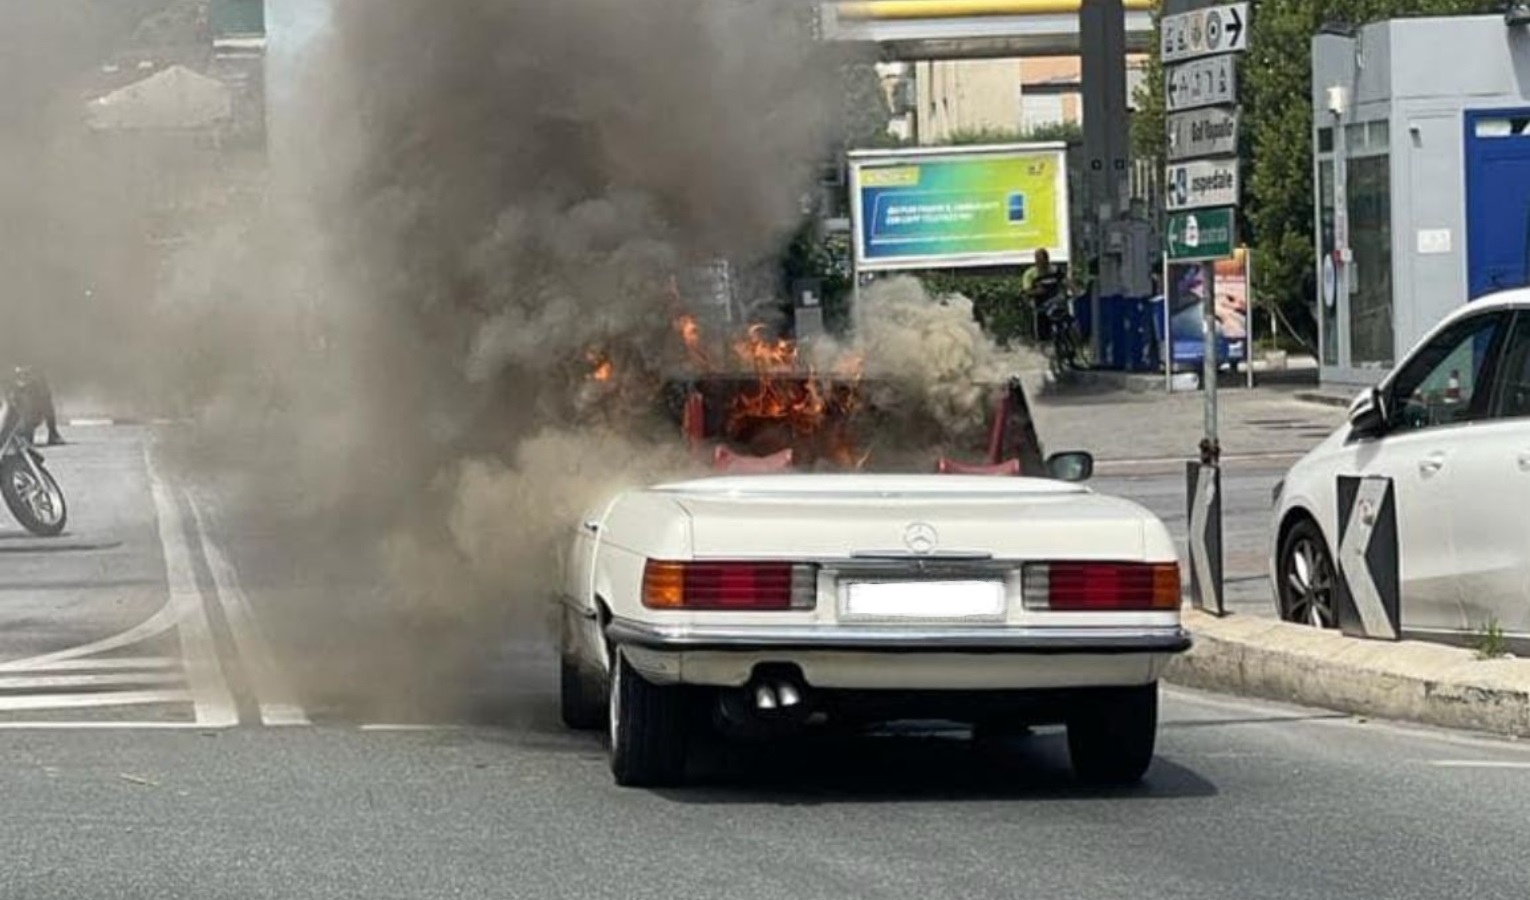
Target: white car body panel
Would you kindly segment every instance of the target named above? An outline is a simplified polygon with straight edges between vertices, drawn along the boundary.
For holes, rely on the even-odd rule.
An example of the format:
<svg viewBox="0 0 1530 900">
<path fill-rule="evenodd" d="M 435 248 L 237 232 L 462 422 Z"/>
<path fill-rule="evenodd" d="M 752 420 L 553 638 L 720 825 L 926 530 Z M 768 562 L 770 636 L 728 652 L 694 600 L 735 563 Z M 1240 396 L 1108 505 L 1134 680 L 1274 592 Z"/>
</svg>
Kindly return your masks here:
<svg viewBox="0 0 1530 900">
<path fill-rule="evenodd" d="M 1400 620 L 1405 633 L 1463 635 L 1494 619 L 1511 635 L 1530 636 L 1530 449 L 1530 419 L 1485 419 L 1393 434 L 1377 439 L 1349 440 L 1351 426 L 1347 422 L 1290 468 L 1284 479 L 1271 518 L 1270 575 L 1277 600 L 1281 596 L 1278 569 L 1284 530 L 1296 515 L 1310 516 L 1322 530 L 1332 558 L 1337 558 L 1338 529 L 1337 480 L 1340 475 L 1391 476 L 1396 494 L 1401 588 Z M 1412 347 L 1381 385 L 1384 391 L 1407 362 L 1442 332 L 1466 317 L 1499 311 L 1530 311 L 1530 290 L 1517 290 L 1474 301 L 1447 317 Z"/>
<path fill-rule="evenodd" d="M 789 475 L 714 478 L 625 492 L 580 524 L 568 568 L 566 622 L 579 633 L 564 644 L 588 666 L 607 669 L 611 643 L 651 682 L 741 686 L 759 662 L 788 662 L 799 666 L 810 685 L 829 688 L 1000 689 L 1151 684 L 1171 655 L 1188 645 L 1178 611 L 1058 613 L 1025 608 L 1019 567 L 1028 562 L 1076 560 L 1177 564 L 1175 545 L 1163 524 L 1142 506 L 1058 481 L 982 476 Z M 672 562 L 700 560 L 775 560 L 819 565 L 816 602 L 812 610 L 760 612 L 651 610 L 641 600 L 644 566 L 649 559 Z M 925 618 L 895 622 L 858 620 L 843 613 L 843 585 L 851 580 L 907 579 L 911 567 L 920 564 L 975 567 L 1004 582 L 1005 610 L 1001 618 L 983 622 Z M 907 531 L 914 524 L 931 526 L 939 539 L 934 554 L 921 557 L 906 546 Z"/>
</svg>

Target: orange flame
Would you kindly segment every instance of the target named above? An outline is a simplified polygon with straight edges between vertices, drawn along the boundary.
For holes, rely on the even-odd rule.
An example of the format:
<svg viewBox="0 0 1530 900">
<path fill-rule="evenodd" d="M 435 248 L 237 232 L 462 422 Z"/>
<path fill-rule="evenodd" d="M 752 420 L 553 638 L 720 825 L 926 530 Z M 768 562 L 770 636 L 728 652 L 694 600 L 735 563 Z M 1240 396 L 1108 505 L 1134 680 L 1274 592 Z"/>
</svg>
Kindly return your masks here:
<svg viewBox="0 0 1530 900">
<path fill-rule="evenodd" d="M 586 359 L 593 368 L 589 375 L 589 379 L 598 383 L 608 383 L 614 378 L 614 363 L 607 357 L 598 351 L 592 350 L 586 354 Z"/>
</svg>

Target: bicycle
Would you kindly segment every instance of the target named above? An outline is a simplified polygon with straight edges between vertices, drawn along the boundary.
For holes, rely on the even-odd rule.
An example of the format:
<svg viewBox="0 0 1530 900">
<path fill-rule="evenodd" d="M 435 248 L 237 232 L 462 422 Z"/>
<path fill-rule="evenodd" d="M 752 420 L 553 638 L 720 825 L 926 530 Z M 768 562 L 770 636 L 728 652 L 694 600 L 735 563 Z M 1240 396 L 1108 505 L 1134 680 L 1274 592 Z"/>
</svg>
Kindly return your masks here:
<svg viewBox="0 0 1530 900">
<path fill-rule="evenodd" d="M 1072 305 L 1079 297 L 1064 297 L 1045 302 L 1039 311 L 1048 323 L 1051 345 L 1050 363 L 1054 375 L 1067 370 L 1082 370 L 1090 367 L 1089 348 L 1078 326 L 1077 320 L 1072 311 Z"/>
</svg>

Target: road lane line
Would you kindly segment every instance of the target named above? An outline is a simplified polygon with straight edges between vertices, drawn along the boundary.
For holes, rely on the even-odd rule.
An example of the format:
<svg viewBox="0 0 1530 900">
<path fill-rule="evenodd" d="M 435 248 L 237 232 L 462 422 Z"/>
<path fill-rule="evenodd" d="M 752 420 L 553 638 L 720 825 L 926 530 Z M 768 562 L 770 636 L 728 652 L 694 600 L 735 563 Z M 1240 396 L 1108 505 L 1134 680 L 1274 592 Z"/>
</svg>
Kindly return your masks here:
<svg viewBox="0 0 1530 900">
<path fill-rule="evenodd" d="M 42 721 L 12 722 L 0 721 L 0 731 L 78 731 L 98 730 L 102 731 L 155 730 L 193 730 L 206 731 L 208 727 L 191 722 L 93 721 L 81 722 L 59 721 Z"/>
<path fill-rule="evenodd" d="M 0 676 L 0 691 L 51 690 L 86 687 L 114 687 L 182 684 L 184 679 L 180 673 L 160 673 Z"/>
<path fill-rule="evenodd" d="M 120 634 L 81 646 L 31 658 L 0 664 L 0 672 L 25 671 L 51 668 L 97 654 L 109 652 L 131 646 L 167 633 L 176 627 L 179 612 L 168 599 L 166 605 L 141 624 Z"/>
<path fill-rule="evenodd" d="M 1468 769 L 1466 768 L 1487 769 L 1530 770 L 1530 762 L 1495 760 L 1432 760 L 1429 764 L 1434 767 Z"/>
<path fill-rule="evenodd" d="M 311 724 L 277 664 L 266 636 L 242 587 L 236 570 L 209 535 L 204 513 L 196 497 L 188 494 L 198 538 L 214 582 L 216 593 L 223 608 L 236 646 L 250 676 L 250 688 L 255 694 L 263 723 L 268 726 L 306 726 Z"/>
<path fill-rule="evenodd" d="M 183 690 L 157 690 L 147 691 L 107 692 L 92 694 L 62 694 L 9 697 L 0 697 L 0 712 L 14 712 L 166 704 L 176 704 L 194 702 L 193 692 Z M 208 723 L 198 721 L 202 727 L 209 727 Z"/>
<path fill-rule="evenodd" d="M 221 668 L 203 596 L 197 585 L 180 512 L 170 489 L 159 476 L 154 465 L 150 451 L 146 446 L 145 457 L 151 490 L 156 509 L 170 595 L 170 606 L 175 609 L 182 646 L 182 657 L 198 724 L 210 727 L 231 727 L 240 724 L 237 707 Z"/>
<path fill-rule="evenodd" d="M 104 659 L 72 659 L 46 663 L 24 660 L 25 665 L 11 664 L 0 665 L 0 673 L 21 672 L 32 674 L 55 672 L 81 672 L 148 671 L 180 668 L 180 660 L 168 657 L 117 657 Z"/>
</svg>

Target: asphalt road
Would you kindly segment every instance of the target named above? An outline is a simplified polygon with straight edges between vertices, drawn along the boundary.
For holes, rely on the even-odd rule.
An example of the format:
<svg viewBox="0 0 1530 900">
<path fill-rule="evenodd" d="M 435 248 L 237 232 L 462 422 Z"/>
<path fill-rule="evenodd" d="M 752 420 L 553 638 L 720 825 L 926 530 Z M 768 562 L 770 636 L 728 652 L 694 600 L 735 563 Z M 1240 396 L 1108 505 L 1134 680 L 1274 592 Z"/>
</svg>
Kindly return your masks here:
<svg viewBox="0 0 1530 900">
<path fill-rule="evenodd" d="M 146 464 L 141 433 L 115 429 L 86 432 L 49 457 L 73 503 L 76 526 L 56 551 L 15 535 L 0 535 L 0 793 L 0 897 L 457 898 L 714 898 L 971 897 L 1142 898 L 1525 897 L 1523 821 L 1530 804 L 1530 747 L 1442 732 L 1408 730 L 1327 713 L 1166 691 L 1159 755 L 1143 787 L 1124 791 L 1087 790 L 1072 779 L 1059 732 L 975 745 L 962 732 L 910 731 L 759 747 L 710 745 L 697 761 L 692 788 L 657 793 L 613 787 L 599 736 L 566 733 L 556 723 L 552 657 L 535 636 L 497 637 L 474 670 L 435 634 L 414 632 L 389 645 L 365 616 L 375 599 L 339 569 L 320 580 L 258 521 L 224 521 L 208 497 Z M 1176 474 L 1105 474 L 1155 508 L 1175 506 Z M 1258 471 L 1229 476 L 1230 507 L 1264 493 L 1269 479 Z M 451 708 L 433 700 L 471 675 L 471 696 Z M 115 705 L 112 694 L 167 693 Z"/>
<path fill-rule="evenodd" d="M 1224 592 L 1228 609 L 1237 613 L 1273 617 L 1276 613 L 1269 576 L 1272 488 L 1296 459 L 1295 455 L 1253 460 L 1236 460 L 1225 463 L 1222 475 L 1222 501 L 1224 564 Z M 1183 461 L 1176 466 L 1122 466 L 1103 462 L 1099 476 L 1089 483 L 1094 490 L 1134 500 L 1154 512 L 1170 530 L 1179 549 L 1181 560 L 1188 559 L 1187 477 Z"/>
</svg>

